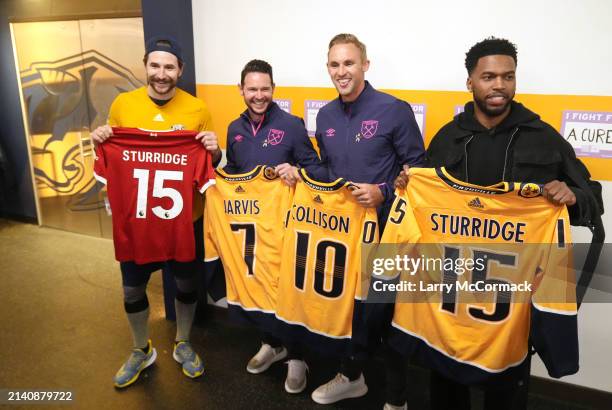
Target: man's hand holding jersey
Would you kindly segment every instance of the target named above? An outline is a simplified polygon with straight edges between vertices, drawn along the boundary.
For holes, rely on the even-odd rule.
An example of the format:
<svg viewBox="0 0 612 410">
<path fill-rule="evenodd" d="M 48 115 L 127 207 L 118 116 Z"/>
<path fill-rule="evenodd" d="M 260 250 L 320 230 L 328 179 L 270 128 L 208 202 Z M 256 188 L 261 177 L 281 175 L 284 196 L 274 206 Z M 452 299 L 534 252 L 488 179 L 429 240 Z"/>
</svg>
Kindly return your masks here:
<svg viewBox="0 0 612 410">
<path fill-rule="evenodd" d="M 403 168 L 403 169 L 398 176 L 395 181 L 394 186 L 397 189 L 405 189 L 407 186 L 409 178 L 408 171 L 409 173 L 409 165 L 405 164 L 404 163 Z"/>
<path fill-rule="evenodd" d="M 377 207 L 384 202 L 384 197 L 382 192 L 379 186 L 375 184 L 357 183 L 353 184 L 358 187 L 351 192 L 356 199 L 359 204 L 365 207 Z"/>
<path fill-rule="evenodd" d="M 95 144 L 100 144 L 113 135 L 112 127 L 109 125 L 102 125 L 93 130 L 91 134 L 91 137 Z"/>
<path fill-rule="evenodd" d="M 576 203 L 576 196 L 567 185 L 566 183 L 558 180 L 553 180 L 544 185 L 543 190 L 543 195 L 547 200 L 556 205 L 562 205 L 571 206 Z"/>
<path fill-rule="evenodd" d="M 221 151 L 218 145 L 218 139 L 214 131 L 203 131 L 198 133 L 195 138 L 201 142 L 206 150 L 211 153 L 213 165 L 219 162 L 221 158 Z"/>
<path fill-rule="evenodd" d="M 275 166 L 275 171 L 282 181 L 289 186 L 294 186 L 297 182 L 302 180 L 298 172 L 298 168 L 288 163 L 283 163 Z"/>
</svg>

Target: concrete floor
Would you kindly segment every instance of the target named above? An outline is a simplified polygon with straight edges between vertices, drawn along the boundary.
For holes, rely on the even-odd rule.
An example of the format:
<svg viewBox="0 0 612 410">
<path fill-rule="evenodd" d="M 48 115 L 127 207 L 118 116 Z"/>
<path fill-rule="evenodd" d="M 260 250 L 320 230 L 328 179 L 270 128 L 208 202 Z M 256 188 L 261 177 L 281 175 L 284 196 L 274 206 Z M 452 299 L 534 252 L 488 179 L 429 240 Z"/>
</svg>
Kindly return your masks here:
<svg viewBox="0 0 612 410">
<path fill-rule="evenodd" d="M 365 373 L 370 390 L 365 398 L 349 400 L 330 406 L 316 405 L 310 398 L 310 392 L 320 384 L 333 377 L 335 364 L 316 358 L 309 360 L 311 372 L 307 391 L 298 395 L 288 395 L 283 388 L 286 366 L 278 363 L 262 375 L 249 375 L 244 368 L 249 358 L 259 347 L 258 332 L 228 324 L 219 308 L 209 308 L 192 331 L 192 342 L 206 363 L 206 374 L 195 381 L 185 378 L 171 356 L 175 329 L 174 323 L 165 320 L 160 274 L 155 274 L 149 285 L 148 294 L 151 305 L 150 334 L 158 353 L 156 364 L 145 371 L 138 382 L 129 388 L 119 391 L 112 386 L 112 376 L 130 353 L 131 339 L 122 304 L 120 276 L 111 241 L 0 219 L 0 324 L 0 388 L 60 390 L 74 390 L 73 409 L 162 409 L 191 408 L 222 409 L 381 409 L 383 405 L 383 382 L 382 360 L 376 358 L 371 361 Z M 412 394 L 409 400 L 409 409 L 428 409 L 427 372 L 414 367 L 411 374 Z M 564 410 L 585 409 L 531 394 L 528 408 Z M 475 408 L 481 408 L 480 396 L 476 393 Z"/>
</svg>

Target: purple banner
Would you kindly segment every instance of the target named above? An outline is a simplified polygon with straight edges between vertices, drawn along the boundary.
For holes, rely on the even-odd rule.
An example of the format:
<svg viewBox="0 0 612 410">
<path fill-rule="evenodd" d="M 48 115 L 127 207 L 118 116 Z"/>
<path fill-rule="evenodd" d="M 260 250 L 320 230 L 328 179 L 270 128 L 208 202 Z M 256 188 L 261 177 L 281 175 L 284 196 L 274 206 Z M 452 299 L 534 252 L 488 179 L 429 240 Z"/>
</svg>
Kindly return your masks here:
<svg viewBox="0 0 612 410">
<path fill-rule="evenodd" d="M 563 122 L 578 122 L 587 123 L 608 124 L 612 124 L 612 112 L 602 112 L 580 111 L 563 111 Z"/>
</svg>

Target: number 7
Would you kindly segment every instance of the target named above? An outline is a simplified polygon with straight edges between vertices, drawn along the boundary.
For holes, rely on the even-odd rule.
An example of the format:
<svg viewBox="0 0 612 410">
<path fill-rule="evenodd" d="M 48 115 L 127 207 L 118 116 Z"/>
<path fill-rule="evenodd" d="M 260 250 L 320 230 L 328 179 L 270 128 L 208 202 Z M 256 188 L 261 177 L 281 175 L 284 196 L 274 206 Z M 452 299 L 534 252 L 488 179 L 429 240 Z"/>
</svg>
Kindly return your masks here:
<svg viewBox="0 0 612 410">
<path fill-rule="evenodd" d="M 233 232 L 237 232 L 241 230 L 245 230 L 245 236 L 243 244 L 243 255 L 245 262 L 247 266 L 247 276 L 254 276 L 255 251 L 256 233 L 254 223 L 230 223 L 231 228 Z"/>
</svg>

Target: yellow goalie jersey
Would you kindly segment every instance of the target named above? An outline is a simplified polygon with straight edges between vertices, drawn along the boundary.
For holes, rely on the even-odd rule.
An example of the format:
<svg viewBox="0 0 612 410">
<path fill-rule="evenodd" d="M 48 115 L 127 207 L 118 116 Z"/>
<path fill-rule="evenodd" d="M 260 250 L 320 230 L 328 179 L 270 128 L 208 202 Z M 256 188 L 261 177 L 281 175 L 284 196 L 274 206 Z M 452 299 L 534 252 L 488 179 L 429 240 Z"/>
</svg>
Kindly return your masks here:
<svg viewBox="0 0 612 410">
<path fill-rule="evenodd" d="M 574 272 L 571 266 L 569 217 L 565 206 L 555 206 L 541 196 L 541 186 L 533 183 L 501 183 L 487 188 L 457 181 L 442 168 L 411 168 L 408 187 L 397 192 L 377 254 L 384 250 L 399 260 L 405 255 L 412 258 L 392 275 L 377 277 L 383 279 L 369 290 L 380 290 L 386 281 L 387 290 L 395 288 L 396 302 L 388 344 L 397 350 L 424 363 L 447 377 L 466 384 L 477 383 L 516 376 L 520 365 L 529 355 L 529 340 L 543 360 L 551 376 L 558 377 L 578 372 L 578 346 Z"/>
<path fill-rule="evenodd" d="M 274 318 L 281 258 L 281 246 L 283 239 L 285 219 L 293 190 L 275 176 L 273 169 L 258 165 L 253 171 L 243 174 L 230 175 L 220 169 L 216 170 L 217 175 L 215 189 L 206 192 L 205 211 L 205 258 L 207 275 L 211 276 L 219 273 L 219 257 L 225 272 L 225 282 L 228 306 L 232 315 L 242 318 L 270 331 L 274 331 Z"/>
<path fill-rule="evenodd" d="M 352 334 L 355 308 L 359 302 L 361 291 L 361 257 L 362 243 L 379 242 L 376 209 L 361 207 L 350 193 L 355 186 L 342 179 L 329 183 L 320 183 L 309 178 L 305 171 L 301 170 L 302 182 L 297 184 L 287 221 L 287 227 L 283 245 L 280 281 L 276 316 L 279 320 L 283 335 L 286 339 L 300 342 L 325 352 L 346 353 Z"/>
</svg>

